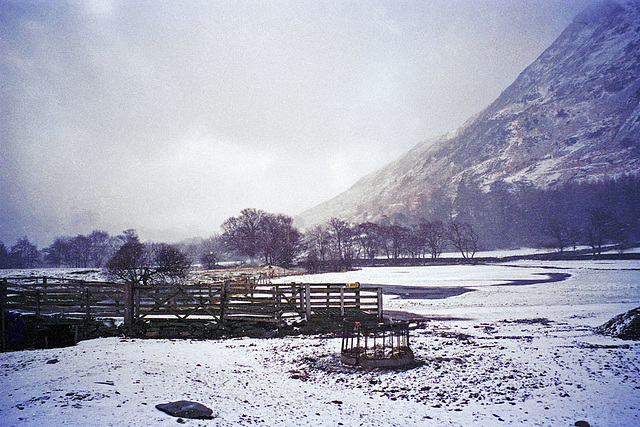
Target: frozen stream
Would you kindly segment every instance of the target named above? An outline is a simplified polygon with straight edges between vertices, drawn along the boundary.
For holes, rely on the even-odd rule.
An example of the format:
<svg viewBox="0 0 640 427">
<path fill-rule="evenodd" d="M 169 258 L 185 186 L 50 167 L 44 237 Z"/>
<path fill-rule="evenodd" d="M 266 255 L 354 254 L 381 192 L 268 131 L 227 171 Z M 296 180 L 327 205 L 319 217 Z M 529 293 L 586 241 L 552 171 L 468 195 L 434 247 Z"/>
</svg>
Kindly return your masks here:
<svg viewBox="0 0 640 427">
<path fill-rule="evenodd" d="M 343 273 L 331 273 L 294 277 L 295 282 L 330 283 L 348 283 L 353 282 L 382 286 L 385 297 L 384 306 L 386 310 L 404 310 L 426 317 L 452 316 L 456 318 L 464 317 L 476 321 L 533 316 L 542 316 L 565 321 L 576 316 L 591 318 L 590 325 L 594 326 L 607 320 L 615 315 L 640 305 L 640 261 L 520 261 L 500 264 L 427 266 L 415 267 L 370 267 Z M 291 278 L 281 278 L 280 282 L 287 282 Z"/>
</svg>

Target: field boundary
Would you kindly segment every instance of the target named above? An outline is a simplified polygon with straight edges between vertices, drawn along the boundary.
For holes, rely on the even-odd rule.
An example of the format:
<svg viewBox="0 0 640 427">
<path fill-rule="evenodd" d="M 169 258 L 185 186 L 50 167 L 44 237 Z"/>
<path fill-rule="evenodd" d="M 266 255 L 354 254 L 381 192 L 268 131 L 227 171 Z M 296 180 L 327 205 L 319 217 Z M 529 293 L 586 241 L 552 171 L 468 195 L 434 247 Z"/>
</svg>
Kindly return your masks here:
<svg viewBox="0 0 640 427">
<path fill-rule="evenodd" d="M 382 288 L 343 283 L 326 283 L 320 284 L 302 283 L 272 284 L 262 280 L 246 278 L 239 280 L 213 281 L 196 281 L 188 283 L 166 283 L 144 286 L 138 284 L 45 277 L 27 277 L 23 278 L 4 278 L 0 283 L 0 306 L 2 313 L 2 352 L 7 350 L 7 333 L 11 326 L 7 324 L 7 314 L 12 313 L 33 318 L 49 325 L 56 324 L 73 325 L 76 329 L 100 319 L 120 319 L 125 333 L 140 329 L 148 330 L 152 324 L 156 334 L 162 336 L 165 329 L 175 328 L 180 324 L 204 324 L 210 329 L 222 329 L 231 324 L 244 322 L 263 323 L 279 326 L 294 322 L 303 321 L 316 323 L 340 321 L 344 319 L 371 318 L 383 319 Z"/>
</svg>

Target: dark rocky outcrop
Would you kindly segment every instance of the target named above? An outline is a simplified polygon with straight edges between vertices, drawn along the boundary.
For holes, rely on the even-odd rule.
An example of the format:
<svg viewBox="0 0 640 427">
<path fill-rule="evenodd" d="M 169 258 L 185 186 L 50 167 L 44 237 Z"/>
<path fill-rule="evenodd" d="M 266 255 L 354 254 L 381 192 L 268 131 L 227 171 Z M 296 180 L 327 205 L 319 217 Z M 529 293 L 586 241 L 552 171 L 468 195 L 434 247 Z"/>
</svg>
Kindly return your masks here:
<svg viewBox="0 0 640 427">
<path fill-rule="evenodd" d="M 173 402 L 155 405 L 157 409 L 175 417 L 198 419 L 212 419 L 213 410 L 197 402 L 187 401 L 182 400 Z"/>
<path fill-rule="evenodd" d="M 615 317 L 604 324 L 596 328 L 596 332 L 617 338 L 628 340 L 640 340 L 640 307 L 638 307 Z"/>
</svg>

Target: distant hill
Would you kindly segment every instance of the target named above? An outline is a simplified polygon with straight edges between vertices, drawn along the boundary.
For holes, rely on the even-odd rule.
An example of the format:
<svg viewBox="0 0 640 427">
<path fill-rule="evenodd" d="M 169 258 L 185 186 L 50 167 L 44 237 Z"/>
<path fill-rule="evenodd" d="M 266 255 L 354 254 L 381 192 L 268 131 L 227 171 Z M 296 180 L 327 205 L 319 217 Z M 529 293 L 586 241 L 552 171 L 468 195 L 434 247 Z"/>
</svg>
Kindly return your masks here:
<svg viewBox="0 0 640 427">
<path fill-rule="evenodd" d="M 511 204 L 525 196 L 542 198 L 542 205 L 551 203 L 549 197 L 564 199 L 563 194 L 579 194 L 589 200 L 574 206 L 576 210 L 599 204 L 601 196 L 614 187 L 616 193 L 628 191 L 622 198 L 638 198 L 635 178 L 640 175 L 640 2 L 630 0 L 602 3 L 579 14 L 557 39 L 491 105 L 453 132 L 419 144 L 402 157 L 380 170 L 364 177 L 346 192 L 301 214 L 296 220 L 303 227 L 321 223 L 334 216 L 352 222 L 379 221 L 386 218 L 407 220 L 418 217 L 431 218 L 461 217 L 475 224 L 493 246 L 516 244 L 518 240 L 496 236 L 495 231 L 517 222 L 530 221 L 536 218 L 502 218 L 506 222 L 501 227 L 481 203 L 502 203 L 494 199 L 499 195 Z M 488 231 L 486 221 L 493 222 L 494 232 Z M 626 216 L 638 214 L 627 211 Z"/>
</svg>

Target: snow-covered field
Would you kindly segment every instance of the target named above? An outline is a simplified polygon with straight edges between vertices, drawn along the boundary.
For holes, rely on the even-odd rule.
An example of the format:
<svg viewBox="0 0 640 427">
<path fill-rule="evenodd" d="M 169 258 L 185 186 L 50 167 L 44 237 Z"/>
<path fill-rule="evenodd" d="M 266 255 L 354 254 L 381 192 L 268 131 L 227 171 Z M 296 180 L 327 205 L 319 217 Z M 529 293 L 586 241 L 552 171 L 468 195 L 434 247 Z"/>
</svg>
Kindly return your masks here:
<svg viewBox="0 0 640 427">
<path fill-rule="evenodd" d="M 364 370 L 339 365 L 340 338 L 326 337 L 246 338 L 214 341 L 103 339 L 81 342 L 75 347 L 0 354 L 0 425 L 108 425 L 119 426 L 176 425 L 176 419 L 155 409 L 156 404 L 179 400 L 195 400 L 214 409 L 214 420 L 184 420 L 187 425 L 225 426 L 236 425 L 294 426 L 307 425 L 383 426 L 440 425 L 572 425 L 582 419 L 594 426 L 640 426 L 640 343 L 595 335 L 590 328 L 640 304 L 640 261 L 594 262 L 544 262 L 522 261 L 505 264 L 392 268 L 368 268 L 353 272 L 292 278 L 297 282 L 310 281 L 394 285 L 431 288 L 447 287 L 453 297 L 433 299 L 402 298 L 397 295 L 385 295 L 385 310 L 408 312 L 431 319 L 423 327 L 412 331 L 411 340 L 418 364 L 407 370 Z"/>
</svg>

